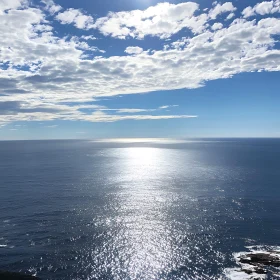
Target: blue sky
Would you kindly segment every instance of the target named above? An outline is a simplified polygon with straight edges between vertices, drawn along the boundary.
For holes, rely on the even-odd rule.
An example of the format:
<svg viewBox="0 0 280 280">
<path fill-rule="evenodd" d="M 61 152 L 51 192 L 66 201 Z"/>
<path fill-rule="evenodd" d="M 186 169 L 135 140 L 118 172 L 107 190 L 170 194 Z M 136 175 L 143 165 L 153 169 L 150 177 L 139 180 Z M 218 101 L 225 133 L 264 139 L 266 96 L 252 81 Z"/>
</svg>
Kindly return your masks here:
<svg viewBox="0 0 280 280">
<path fill-rule="evenodd" d="M 280 29 L 280 0 L 264 1 L 214 1 L 169 1 L 163 2 L 152 0 L 121 1 L 104 0 L 100 1 L 38 0 L 1 0 L 0 8 L 0 140 L 15 139 L 36 139 L 153 137 L 280 137 L 279 83 L 280 59 L 279 41 Z"/>
</svg>

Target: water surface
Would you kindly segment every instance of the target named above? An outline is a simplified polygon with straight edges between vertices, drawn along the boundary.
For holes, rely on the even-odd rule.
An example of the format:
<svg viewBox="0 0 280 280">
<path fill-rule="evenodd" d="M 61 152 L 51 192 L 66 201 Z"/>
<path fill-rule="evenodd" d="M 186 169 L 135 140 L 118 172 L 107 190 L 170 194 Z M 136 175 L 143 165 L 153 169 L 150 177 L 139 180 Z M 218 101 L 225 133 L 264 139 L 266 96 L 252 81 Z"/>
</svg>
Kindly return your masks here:
<svg viewBox="0 0 280 280">
<path fill-rule="evenodd" d="M 246 246 L 261 245 L 280 246 L 280 139 L 208 139 L 192 141 L 144 140 L 136 141 L 26 141 L 0 142 L 0 269 L 5 270 L 28 272 L 45 279 L 123 279 L 127 280 L 178 279 L 230 279 L 231 275 L 225 271 L 235 266 L 234 253 L 246 250 Z"/>
</svg>

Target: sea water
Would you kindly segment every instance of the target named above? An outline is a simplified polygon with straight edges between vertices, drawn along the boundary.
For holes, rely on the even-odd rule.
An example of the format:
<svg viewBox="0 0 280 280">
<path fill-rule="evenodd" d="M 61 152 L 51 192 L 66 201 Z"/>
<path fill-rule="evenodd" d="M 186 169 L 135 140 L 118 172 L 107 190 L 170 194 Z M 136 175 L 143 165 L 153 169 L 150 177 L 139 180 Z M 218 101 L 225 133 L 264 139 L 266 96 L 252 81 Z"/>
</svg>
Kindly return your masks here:
<svg viewBox="0 0 280 280">
<path fill-rule="evenodd" d="M 245 279 L 246 275 L 238 270 L 235 257 L 240 252 L 247 251 L 254 246 L 280 246 L 280 139 L 210 139 L 190 140 L 142 139 L 116 140 L 63 141 L 22 141 L 0 142 L 0 270 L 19 271 L 35 275 L 43 279 L 84 279 L 161 280 L 186 279 Z"/>
</svg>

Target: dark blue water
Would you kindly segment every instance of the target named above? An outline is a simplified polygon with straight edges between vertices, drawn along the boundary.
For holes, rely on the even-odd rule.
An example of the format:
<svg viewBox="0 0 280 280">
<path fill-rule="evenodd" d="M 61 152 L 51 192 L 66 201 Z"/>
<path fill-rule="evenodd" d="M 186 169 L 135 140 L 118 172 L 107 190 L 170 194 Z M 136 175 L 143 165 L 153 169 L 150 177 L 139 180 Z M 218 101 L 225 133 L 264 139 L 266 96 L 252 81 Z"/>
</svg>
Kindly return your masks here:
<svg viewBox="0 0 280 280">
<path fill-rule="evenodd" d="M 28 141 L 0 142 L 0 270 L 20 271 L 33 274 L 45 279 L 148 279 L 230 279 L 230 274 L 226 274 L 227 269 L 235 267 L 234 253 L 246 250 L 247 246 L 257 245 L 280 246 L 280 139 L 236 139 L 189 142 L 148 141 L 132 143 L 128 142 L 60 141 Z"/>
</svg>

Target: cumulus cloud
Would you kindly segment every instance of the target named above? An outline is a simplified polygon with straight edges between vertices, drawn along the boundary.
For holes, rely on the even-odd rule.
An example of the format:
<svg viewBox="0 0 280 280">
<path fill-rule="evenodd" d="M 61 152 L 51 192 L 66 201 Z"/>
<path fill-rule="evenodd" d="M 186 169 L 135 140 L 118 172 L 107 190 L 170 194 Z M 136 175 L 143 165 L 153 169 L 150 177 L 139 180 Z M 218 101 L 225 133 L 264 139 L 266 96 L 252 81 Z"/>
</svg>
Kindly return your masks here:
<svg viewBox="0 0 280 280">
<path fill-rule="evenodd" d="M 41 0 L 41 2 L 45 4 L 45 11 L 46 9 L 49 13 L 54 14 L 60 11 L 63 8 L 59 5 L 55 4 L 53 0 Z"/>
<path fill-rule="evenodd" d="M 242 12 L 242 13 L 245 19 L 246 18 L 251 17 L 257 14 L 262 15 L 264 15 L 278 13 L 280 12 L 280 2 L 279 0 L 276 0 L 272 1 L 265 1 L 257 4 L 253 7 L 250 6 L 245 8 Z"/>
<path fill-rule="evenodd" d="M 125 53 L 130 54 L 141 54 L 143 51 L 143 49 L 139 47 L 135 46 L 136 47 L 131 46 L 129 48 L 128 46 L 125 50 Z"/>
<path fill-rule="evenodd" d="M 190 29 L 194 34 L 202 33 L 208 26 L 207 21 L 216 19 L 220 15 L 229 12 L 228 19 L 232 18 L 235 15 L 233 13 L 236 9 L 230 1 L 223 4 L 216 3 L 211 10 L 207 13 L 207 9 L 202 13 L 196 15 L 199 10 L 199 5 L 194 2 L 189 2 L 177 4 L 172 4 L 165 2 L 150 7 L 145 10 L 137 10 L 117 12 L 110 12 L 106 17 L 98 18 L 94 24 L 92 17 L 83 15 L 83 17 L 88 18 L 90 24 L 80 24 L 80 29 L 98 29 L 103 35 L 123 39 L 130 37 L 138 39 L 142 39 L 146 36 L 155 36 L 162 39 L 166 39 L 177 33 L 184 28 Z M 82 16 L 80 10 L 70 9 L 58 15 L 56 19 L 60 20 L 62 24 L 69 24 L 74 23 L 78 27 L 75 19 L 77 15 Z"/>
<path fill-rule="evenodd" d="M 209 13 L 209 17 L 212 19 L 216 19 L 217 17 L 218 16 L 224 13 L 227 13 L 235 11 L 236 9 L 231 2 L 227 2 L 223 4 L 217 4 L 211 9 Z"/>
<path fill-rule="evenodd" d="M 191 2 L 181 3 L 176 5 L 165 2 L 166 3 L 160 3 L 145 10 L 136 10 L 124 12 L 111 12 L 105 17 L 100 18 L 96 20 L 95 27 L 103 34 L 122 39 L 129 37 L 141 39 L 146 35 L 157 36 L 161 38 L 167 38 L 176 33 L 180 30 L 186 27 L 190 28 L 195 32 L 201 31 L 202 27 L 206 20 L 206 15 L 201 15 L 197 17 L 194 16 L 195 11 L 197 11 L 199 7 L 198 3 Z"/>
<path fill-rule="evenodd" d="M 74 24 L 77 28 L 82 29 L 90 29 L 93 27 L 93 23 L 94 21 L 92 17 L 87 15 L 86 15 L 79 10 L 71 8 L 59 14 L 55 18 L 63 24 Z"/>
<path fill-rule="evenodd" d="M 218 30 L 223 28 L 223 24 L 221 23 L 214 23 L 211 28 L 213 29 L 211 30 Z"/>
<path fill-rule="evenodd" d="M 16 9 L 21 7 L 25 5 L 26 3 L 27 5 L 27 1 L 23 0 L 1 0 L 0 5 L 0 14 L 1 14 L 5 11 L 12 9 Z"/>
<path fill-rule="evenodd" d="M 95 56 L 99 49 L 90 42 L 95 37 L 87 31 L 83 36 L 58 36 L 54 27 L 48 19 L 49 14 L 54 12 L 46 5 L 56 5 L 51 1 L 45 1 L 41 8 L 27 5 L 26 1 L 12 0 L 2 0 L 0 7 L 0 125 L 14 121 L 72 120 L 97 121 L 116 121 L 130 119 L 138 120 L 145 119 L 166 119 L 195 117 L 187 115 L 165 115 L 155 111 L 171 108 L 168 104 L 155 109 L 132 108 L 112 109 L 85 103 L 109 96 L 144 93 L 163 90 L 186 89 L 202 87 L 207 81 L 231 77 L 239 73 L 258 71 L 280 71 L 280 52 L 279 47 L 280 19 L 272 17 L 260 17 L 269 10 L 263 6 L 250 7 L 254 12 L 261 16 L 256 19 L 236 18 L 226 25 L 223 21 L 236 10 L 230 2 L 222 4 L 217 3 L 208 11 L 201 11 L 198 4 L 191 2 L 176 4 L 162 3 L 142 11 L 110 13 L 107 17 L 98 19 L 94 23 L 92 17 L 88 20 L 84 18 L 78 19 L 83 14 L 80 10 L 70 9 L 55 15 L 62 23 L 73 24 L 82 29 L 98 28 L 102 33 L 116 38 L 133 37 L 139 39 L 149 35 L 166 38 L 177 32 L 176 40 L 163 41 L 165 47 L 161 49 L 146 51 L 139 47 L 132 47 L 130 41 L 123 56 Z M 189 28 L 193 32 L 179 33 L 185 27 Z M 273 1 L 272 12 L 277 6 L 277 1 Z"/>
</svg>

